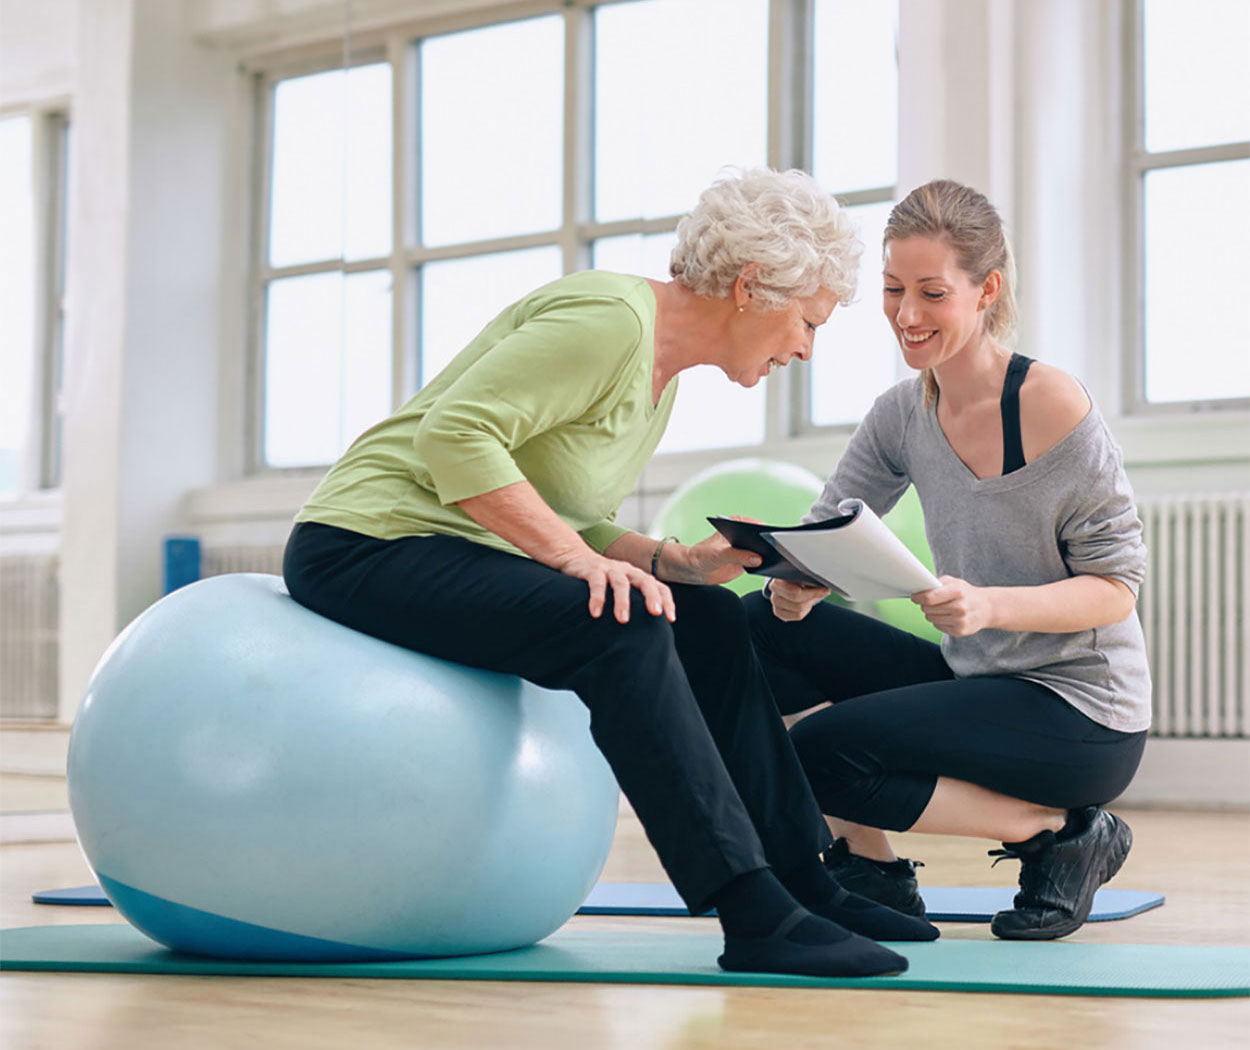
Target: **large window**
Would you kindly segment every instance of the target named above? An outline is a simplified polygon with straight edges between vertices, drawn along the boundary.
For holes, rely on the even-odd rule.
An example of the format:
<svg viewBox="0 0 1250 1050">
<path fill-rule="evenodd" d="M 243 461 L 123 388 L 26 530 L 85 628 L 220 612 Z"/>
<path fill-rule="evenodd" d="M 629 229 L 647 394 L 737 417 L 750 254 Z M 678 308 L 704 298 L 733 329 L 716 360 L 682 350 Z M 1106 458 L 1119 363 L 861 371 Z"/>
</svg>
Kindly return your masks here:
<svg viewBox="0 0 1250 1050">
<path fill-rule="evenodd" d="M 868 240 L 861 303 L 841 311 L 816 352 L 834 363 L 769 379 L 788 384 L 784 428 L 767 418 L 777 405 L 764 386 L 743 390 L 710 366 L 685 373 L 662 452 L 752 444 L 819 424 L 853 422 L 893 375 L 892 347 L 876 307 L 880 227 L 895 187 L 896 111 L 895 0 L 625 0 L 412 39 L 397 32 L 346 68 L 274 72 L 264 80 L 265 206 L 257 260 L 257 468 L 318 466 L 335 458 L 358 433 L 429 381 L 501 308 L 549 279 L 592 266 L 665 279 L 678 218 L 725 166 L 806 167 L 852 209 Z M 849 33 L 867 34 L 852 50 L 834 43 Z M 789 47 L 785 34 L 815 46 Z M 836 368 L 853 353 L 855 369 Z"/>
<path fill-rule="evenodd" d="M 849 307 L 839 306 L 817 337 L 810 373 L 806 419 L 810 425 L 847 424 L 862 419 L 874 398 L 894 381 L 901 358 L 894 338 L 881 311 L 882 235 L 896 193 L 898 129 L 897 0 L 817 0 L 813 36 L 812 170 L 815 177 L 834 192 L 857 222 L 865 247 L 859 270 L 858 302 Z"/>
<path fill-rule="evenodd" d="M 1139 0 L 1133 32 L 1137 55 L 1131 199 L 1134 209 L 1130 227 L 1137 231 L 1130 327 L 1137 335 L 1132 401 L 1138 405 L 1244 405 L 1250 396 L 1250 340 L 1240 304 L 1250 280 L 1250 82 L 1246 58 L 1250 31 L 1250 6 L 1243 0 Z"/>
<path fill-rule="evenodd" d="M 0 117 L 0 438 L 0 497 L 60 484 L 61 383 L 65 308 L 65 252 L 69 126 L 64 114 L 54 111 L 37 111 Z"/>
</svg>

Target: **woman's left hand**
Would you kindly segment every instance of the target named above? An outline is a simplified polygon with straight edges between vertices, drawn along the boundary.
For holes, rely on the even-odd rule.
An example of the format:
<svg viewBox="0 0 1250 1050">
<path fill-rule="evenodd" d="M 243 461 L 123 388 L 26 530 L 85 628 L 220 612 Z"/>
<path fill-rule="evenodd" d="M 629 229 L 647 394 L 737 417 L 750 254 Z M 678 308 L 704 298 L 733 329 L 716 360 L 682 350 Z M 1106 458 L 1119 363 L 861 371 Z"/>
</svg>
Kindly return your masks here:
<svg viewBox="0 0 1250 1050">
<path fill-rule="evenodd" d="M 975 586 L 961 579 L 950 576 L 941 576 L 938 587 L 911 595 L 911 600 L 921 608 L 927 620 L 942 633 L 955 637 L 969 636 L 993 625 L 993 610 L 989 589 Z"/>
<path fill-rule="evenodd" d="M 754 568 L 761 564 L 760 556 L 752 552 L 732 547 L 724 536 L 716 532 L 703 540 L 684 549 L 685 568 L 688 574 L 688 582 L 713 585 L 725 583 L 736 578 L 748 568 Z"/>
</svg>

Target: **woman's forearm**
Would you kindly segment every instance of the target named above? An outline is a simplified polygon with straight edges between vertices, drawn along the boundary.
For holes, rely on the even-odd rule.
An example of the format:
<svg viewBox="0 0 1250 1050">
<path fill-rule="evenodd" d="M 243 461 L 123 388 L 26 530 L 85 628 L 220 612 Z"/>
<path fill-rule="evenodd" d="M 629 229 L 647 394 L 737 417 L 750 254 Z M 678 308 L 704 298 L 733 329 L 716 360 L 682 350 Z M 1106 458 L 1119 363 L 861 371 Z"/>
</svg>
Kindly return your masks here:
<svg viewBox="0 0 1250 1050">
<path fill-rule="evenodd" d="M 478 524 L 499 536 L 540 563 L 561 570 L 570 558 L 583 554 L 589 549 L 579 534 L 556 514 L 529 481 L 520 481 L 480 495 L 460 500 L 458 506 Z"/>
<path fill-rule="evenodd" d="M 1109 578 L 1085 574 L 1048 584 L 1028 587 L 985 587 L 992 609 L 990 626 L 1000 630 L 1048 633 L 1074 633 L 1120 622 L 1129 616 L 1135 605 L 1134 594 L 1125 584 Z"/>
<path fill-rule="evenodd" d="M 663 581 L 673 583 L 702 584 L 707 582 L 706 574 L 690 565 L 690 547 L 669 539 L 660 552 L 655 575 Z M 626 561 L 648 572 L 652 572 L 652 561 L 660 540 L 631 531 L 621 535 L 603 551 L 607 557 Z"/>
</svg>

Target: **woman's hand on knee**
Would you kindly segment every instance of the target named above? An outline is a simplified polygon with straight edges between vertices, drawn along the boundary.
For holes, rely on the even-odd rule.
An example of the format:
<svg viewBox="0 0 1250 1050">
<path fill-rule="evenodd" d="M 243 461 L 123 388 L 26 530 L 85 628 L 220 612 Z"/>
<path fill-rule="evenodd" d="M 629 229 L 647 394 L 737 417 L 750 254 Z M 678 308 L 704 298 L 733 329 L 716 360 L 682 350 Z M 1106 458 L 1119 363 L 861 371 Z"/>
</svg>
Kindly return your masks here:
<svg viewBox="0 0 1250 1050">
<path fill-rule="evenodd" d="M 770 588 L 770 598 L 774 614 L 783 621 L 799 621 L 805 618 L 814 606 L 828 597 L 831 592 L 828 588 L 801 584 L 783 580 L 773 579 Z"/>
<path fill-rule="evenodd" d="M 670 588 L 647 572 L 627 562 L 608 558 L 587 548 L 584 552 L 578 552 L 559 566 L 561 572 L 586 581 L 590 590 L 589 611 L 591 616 L 597 618 L 603 613 L 610 589 L 614 618 L 621 623 L 629 622 L 631 591 L 636 589 L 641 593 L 648 611 L 655 616 L 663 615 L 670 623 L 676 619 L 675 603 Z"/>
</svg>

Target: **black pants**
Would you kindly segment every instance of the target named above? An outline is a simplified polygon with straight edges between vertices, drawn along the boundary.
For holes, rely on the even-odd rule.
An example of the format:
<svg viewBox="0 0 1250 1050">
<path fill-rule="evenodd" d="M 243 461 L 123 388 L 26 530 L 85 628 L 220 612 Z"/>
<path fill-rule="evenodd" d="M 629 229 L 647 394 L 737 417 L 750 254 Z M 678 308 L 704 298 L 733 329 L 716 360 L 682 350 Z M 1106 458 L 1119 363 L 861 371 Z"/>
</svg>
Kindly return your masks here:
<svg viewBox="0 0 1250 1050">
<path fill-rule="evenodd" d="M 880 829 L 907 830 L 919 818 L 932 796 L 938 775 L 963 780 L 1018 799 L 1064 809 L 1108 802 L 1127 787 L 1141 759 L 1147 733 L 1121 733 L 1094 722 L 1043 685 L 1006 675 L 956 679 L 935 644 L 834 604 L 820 603 L 801 622 L 781 622 L 760 594 L 744 600 L 757 649 L 782 712 L 795 713 L 829 700 L 833 705 L 800 720 L 790 733 L 823 811 L 833 816 Z"/>
<path fill-rule="evenodd" d="M 737 596 L 721 587 L 672 586 L 679 618 L 674 624 L 650 614 L 635 591 L 628 624 L 616 623 L 609 606 L 598 620 L 588 615 L 588 585 L 531 560 L 448 535 L 382 541 L 319 523 L 297 524 L 287 545 L 283 572 L 291 595 L 303 605 L 346 626 L 410 649 L 470 666 L 515 674 L 548 688 L 573 690 L 590 709 L 592 737 L 607 759 L 674 884 L 692 911 L 706 911 L 710 897 L 733 877 L 768 865 L 783 873 L 814 857 L 829 844 L 829 836 L 753 650 L 743 606 Z"/>
</svg>

